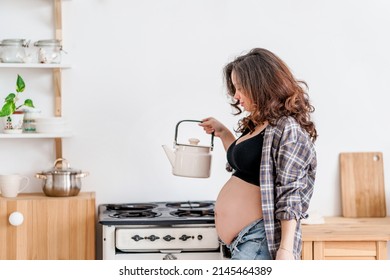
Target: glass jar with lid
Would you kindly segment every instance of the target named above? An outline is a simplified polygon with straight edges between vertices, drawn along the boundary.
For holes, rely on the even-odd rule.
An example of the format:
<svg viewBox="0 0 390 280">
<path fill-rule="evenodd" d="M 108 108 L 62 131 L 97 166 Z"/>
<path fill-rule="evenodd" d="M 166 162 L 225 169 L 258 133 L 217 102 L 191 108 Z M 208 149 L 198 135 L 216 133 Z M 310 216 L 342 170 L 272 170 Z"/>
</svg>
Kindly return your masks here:
<svg viewBox="0 0 390 280">
<path fill-rule="evenodd" d="M 1 62 L 6 63 L 24 63 L 26 58 L 26 53 L 25 48 L 27 48 L 30 42 L 24 39 L 5 39 L 0 42 L 0 58 Z"/>
<path fill-rule="evenodd" d="M 38 58 L 40 63 L 61 63 L 62 44 L 60 40 L 53 39 L 51 40 L 41 40 L 34 42 L 34 46 L 38 47 Z"/>
</svg>

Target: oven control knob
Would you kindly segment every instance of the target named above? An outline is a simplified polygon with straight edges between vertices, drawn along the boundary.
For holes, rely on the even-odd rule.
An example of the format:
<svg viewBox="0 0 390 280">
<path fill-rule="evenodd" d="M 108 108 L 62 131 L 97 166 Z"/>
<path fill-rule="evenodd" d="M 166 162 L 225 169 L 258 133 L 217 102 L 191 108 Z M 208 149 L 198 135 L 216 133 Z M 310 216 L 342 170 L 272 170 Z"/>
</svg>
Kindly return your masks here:
<svg viewBox="0 0 390 280">
<path fill-rule="evenodd" d="M 137 242 L 143 239 L 145 239 L 139 236 L 140 235 L 136 235 L 132 237 L 131 238 Z"/>
<path fill-rule="evenodd" d="M 185 241 L 190 238 L 192 237 L 184 234 L 178 239 Z"/>
<path fill-rule="evenodd" d="M 160 239 L 160 237 L 153 235 L 150 236 L 146 238 L 153 242 L 154 241 L 158 239 Z"/>
<path fill-rule="evenodd" d="M 164 240 L 169 242 L 170 241 L 175 239 L 176 238 L 171 236 L 171 235 L 167 235 L 163 237 Z"/>
</svg>

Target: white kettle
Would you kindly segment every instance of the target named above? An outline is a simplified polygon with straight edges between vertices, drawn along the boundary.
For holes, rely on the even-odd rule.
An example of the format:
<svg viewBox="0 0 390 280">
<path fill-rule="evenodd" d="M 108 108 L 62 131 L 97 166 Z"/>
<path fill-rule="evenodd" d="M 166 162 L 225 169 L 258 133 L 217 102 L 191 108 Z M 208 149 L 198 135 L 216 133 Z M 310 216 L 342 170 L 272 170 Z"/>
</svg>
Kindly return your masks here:
<svg viewBox="0 0 390 280">
<path fill-rule="evenodd" d="M 211 169 L 211 158 L 212 160 L 211 152 L 213 149 L 214 134 L 212 134 L 211 139 L 211 146 L 202 146 L 198 145 L 200 139 L 192 138 L 189 139 L 189 144 L 178 144 L 177 141 L 178 133 L 178 129 L 179 125 L 183 122 L 196 122 L 200 123 L 202 121 L 194 120 L 182 120 L 177 123 L 175 131 L 175 138 L 173 147 L 174 151 L 165 145 L 162 146 L 172 166 L 172 171 L 173 175 L 185 177 L 200 178 L 206 178 L 210 177 Z"/>
</svg>

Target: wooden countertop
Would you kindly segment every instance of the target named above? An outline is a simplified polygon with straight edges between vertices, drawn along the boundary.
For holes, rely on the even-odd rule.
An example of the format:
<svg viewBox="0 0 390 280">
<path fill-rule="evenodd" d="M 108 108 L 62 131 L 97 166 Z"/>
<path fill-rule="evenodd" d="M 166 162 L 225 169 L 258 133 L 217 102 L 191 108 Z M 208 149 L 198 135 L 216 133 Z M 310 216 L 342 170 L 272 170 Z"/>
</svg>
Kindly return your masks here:
<svg viewBox="0 0 390 280">
<path fill-rule="evenodd" d="M 0 194 L 0 200 L 18 200 L 33 199 L 37 200 L 38 199 L 77 199 L 95 198 L 95 192 L 80 192 L 77 196 L 59 197 L 52 197 L 46 196 L 43 192 L 41 193 L 21 193 L 16 197 L 10 198 L 2 197 Z"/>
<path fill-rule="evenodd" d="M 355 218 L 333 217 L 324 217 L 325 223 L 321 224 L 302 225 L 303 241 L 390 241 L 390 217 L 378 218 Z"/>
</svg>

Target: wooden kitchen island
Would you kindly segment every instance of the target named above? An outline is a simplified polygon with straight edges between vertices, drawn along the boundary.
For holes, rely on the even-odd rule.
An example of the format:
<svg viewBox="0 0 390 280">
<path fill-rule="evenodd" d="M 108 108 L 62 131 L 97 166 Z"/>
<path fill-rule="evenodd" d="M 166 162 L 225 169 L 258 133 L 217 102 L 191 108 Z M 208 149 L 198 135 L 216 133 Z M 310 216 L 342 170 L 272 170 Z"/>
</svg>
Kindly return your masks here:
<svg viewBox="0 0 390 280">
<path fill-rule="evenodd" d="M 303 242 L 302 255 L 302 260 L 384 260 L 388 259 L 387 254 L 387 242 L 390 241 L 390 217 L 378 218 L 355 218 L 333 217 L 325 217 L 325 224 L 320 224 L 302 225 Z"/>
</svg>

